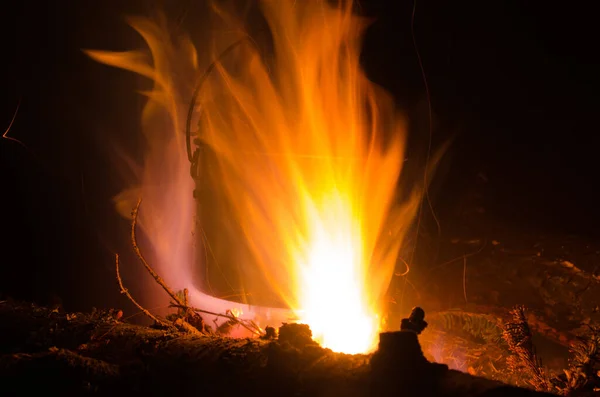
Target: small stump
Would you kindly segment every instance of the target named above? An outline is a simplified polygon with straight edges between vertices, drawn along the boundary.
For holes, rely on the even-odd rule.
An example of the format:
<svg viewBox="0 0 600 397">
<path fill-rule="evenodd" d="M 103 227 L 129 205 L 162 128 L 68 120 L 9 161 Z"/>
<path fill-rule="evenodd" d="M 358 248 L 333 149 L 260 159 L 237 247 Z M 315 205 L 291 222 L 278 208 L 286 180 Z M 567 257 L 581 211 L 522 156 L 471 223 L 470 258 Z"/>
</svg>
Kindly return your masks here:
<svg viewBox="0 0 600 397">
<path fill-rule="evenodd" d="M 398 395 L 400 390 L 403 396 L 413 396 L 436 395 L 440 378 L 448 372 L 447 365 L 429 362 L 424 356 L 417 335 L 428 325 L 424 320 L 424 311 L 419 308 L 414 308 L 410 317 L 402 320 L 401 331 L 380 333 L 378 349 L 374 354 L 371 360 L 371 369 L 374 395 L 385 396 Z"/>
</svg>

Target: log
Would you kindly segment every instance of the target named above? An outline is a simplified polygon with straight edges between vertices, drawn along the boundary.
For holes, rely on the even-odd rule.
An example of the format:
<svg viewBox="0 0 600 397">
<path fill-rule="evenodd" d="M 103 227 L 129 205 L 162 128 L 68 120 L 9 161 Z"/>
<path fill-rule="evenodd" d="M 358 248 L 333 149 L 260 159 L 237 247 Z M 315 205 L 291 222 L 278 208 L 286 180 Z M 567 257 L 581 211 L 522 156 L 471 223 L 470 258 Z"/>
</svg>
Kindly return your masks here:
<svg viewBox="0 0 600 397">
<path fill-rule="evenodd" d="M 177 331 L 156 329 L 121 322 L 115 311 L 95 311 L 91 313 L 66 313 L 26 303 L 3 301 L 0 305 L 0 396 L 35 395 L 42 389 L 45 395 L 146 396 L 193 395 L 262 397 L 279 396 L 344 396 L 355 397 L 378 396 L 541 396 L 545 394 L 509 386 L 449 369 L 445 365 L 428 362 L 422 355 L 417 333 L 402 331 L 381 334 L 379 348 L 373 355 L 350 355 L 335 353 L 312 342 L 308 328 L 300 325 L 283 325 L 277 340 L 237 339 L 213 335 L 188 335 Z"/>
</svg>

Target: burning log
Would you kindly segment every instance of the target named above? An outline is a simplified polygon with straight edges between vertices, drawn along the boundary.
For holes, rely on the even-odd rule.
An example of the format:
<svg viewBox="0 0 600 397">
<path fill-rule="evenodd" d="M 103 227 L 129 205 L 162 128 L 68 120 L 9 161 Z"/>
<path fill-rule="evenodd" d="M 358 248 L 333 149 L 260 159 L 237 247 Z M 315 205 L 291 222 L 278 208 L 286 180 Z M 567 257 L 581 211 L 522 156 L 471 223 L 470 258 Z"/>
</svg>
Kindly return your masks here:
<svg viewBox="0 0 600 397">
<path fill-rule="evenodd" d="M 66 313 L 29 304 L 6 301 L 0 303 L 0 389 L 1 395 L 29 395 L 42 385 L 47 393 L 54 395 L 163 395 L 184 394 L 222 396 L 236 395 L 255 396 L 305 395 L 316 396 L 344 395 L 349 396 L 429 395 L 450 396 L 541 396 L 545 394 L 507 386 L 497 382 L 450 370 L 444 365 L 429 362 L 423 357 L 416 332 L 406 330 L 381 334 L 378 351 L 371 356 L 338 354 L 320 347 L 310 340 L 308 327 L 295 324 L 281 326 L 279 339 L 236 339 L 212 335 L 192 335 L 170 330 L 162 330 L 128 324 L 118 320 L 118 311 L 95 311 L 91 313 Z"/>
</svg>

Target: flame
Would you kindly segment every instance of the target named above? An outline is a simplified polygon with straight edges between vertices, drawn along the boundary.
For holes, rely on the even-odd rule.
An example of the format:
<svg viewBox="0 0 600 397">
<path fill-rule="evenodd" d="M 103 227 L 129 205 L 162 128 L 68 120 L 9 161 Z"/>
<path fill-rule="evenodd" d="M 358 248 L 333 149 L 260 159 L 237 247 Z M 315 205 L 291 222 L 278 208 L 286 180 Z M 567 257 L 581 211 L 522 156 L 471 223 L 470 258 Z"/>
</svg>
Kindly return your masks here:
<svg viewBox="0 0 600 397">
<path fill-rule="evenodd" d="M 397 186 L 403 163 L 406 131 L 404 119 L 396 112 L 392 98 L 368 80 L 359 64 L 361 38 L 367 23 L 353 14 L 350 0 L 331 7 L 326 1 L 263 0 L 259 4 L 270 33 L 270 52 L 248 40 L 216 63 L 212 74 L 204 83 L 195 102 L 201 110 L 195 137 L 203 151 L 196 170 L 200 185 L 223 207 L 222 228 L 236 231 L 235 246 L 224 247 L 235 256 L 246 290 L 258 292 L 266 284 L 290 310 L 252 307 L 238 310 L 249 319 L 263 313 L 274 322 L 292 314 L 312 328 L 315 340 L 337 352 L 366 353 L 375 347 L 383 310 L 382 301 L 391 280 L 403 237 L 415 214 L 421 194 L 415 189 L 401 201 Z M 150 50 L 150 57 L 141 52 L 86 51 L 99 62 L 133 71 L 155 82 L 141 118 L 148 144 L 138 186 L 117 197 L 124 213 L 130 211 L 132 199 L 143 196 L 145 204 L 138 220 L 154 250 L 154 264 L 167 282 L 178 288 L 189 287 L 198 306 L 216 306 L 223 311 L 239 304 L 216 299 L 193 287 L 191 264 L 196 260 L 192 235 L 195 204 L 192 195 L 194 184 L 186 151 L 185 122 L 189 104 L 198 78 L 221 50 L 243 36 L 234 12 L 212 5 L 221 27 L 209 30 L 210 41 L 194 43 L 188 36 L 175 32 L 164 16 L 157 19 L 130 18 L 131 25 L 143 36 Z"/>
</svg>

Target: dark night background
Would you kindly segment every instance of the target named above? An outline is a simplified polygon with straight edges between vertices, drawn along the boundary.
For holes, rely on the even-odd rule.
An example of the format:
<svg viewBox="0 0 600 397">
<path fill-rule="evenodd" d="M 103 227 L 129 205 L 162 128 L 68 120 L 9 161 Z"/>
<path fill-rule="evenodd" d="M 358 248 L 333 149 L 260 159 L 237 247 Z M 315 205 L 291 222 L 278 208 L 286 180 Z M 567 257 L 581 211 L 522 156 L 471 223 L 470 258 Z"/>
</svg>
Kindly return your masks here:
<svg viewBox="0 0 600 397">
<path fill-rule="evenodd" d="M 446 1 L 417 0 L 415 35 L 423 60 L 435 116 L 434 145 L 457 135 L 432 187 L 432 198 L 442 224 L 444 238 L 466 231 L 461 208 L 475 189 L 481 189 L 488 222 L 477 230 L 513 230 L 516 235 L 530 229 L 550 234 L 577 234 L 594 239 L 598 236 L 597 149 L 599 141 L 595 117 L 597 25 L 592 19 L 592 2 L 492 1 Z M 111 166 L 111 145 L 116 144 L 139 156 L 138 115 L 140 101 L 132 74 L 94 63 L 83 55 L 80 48 L 123 50 L 139 47 L 141 41 L 121 17 L 143 11 L 143 1 L 58 1 L 50 2 L 16 2 L 2 12 L 2 103 L 0 114 L 2 130 L 8 125 L 20 97 L 21 107 L 9 136 L 19 139 L 28 149 L 10 140 L 0 140 L 0 169 L 2 238 L 0 242 L 0 294 L 47 303 L 60 299 L 70 310 L 85 310 L 92 306 L 123 306 L 114 277 L 113 253 L 128 251 L 128 224 L 114 213 L 110 199 L 123 187 L 122 179 Z M 364 11 L 377 18 L 367 35 L 364 56 L 367 72 L 373 80 L 387 88 L 423 125 L 424 87 L 410 32 L 412 1 L 363 0 Z M 418 128 L 411 138 L 418 142 L 427 142 L 427 128 Z"/>
</svg>

